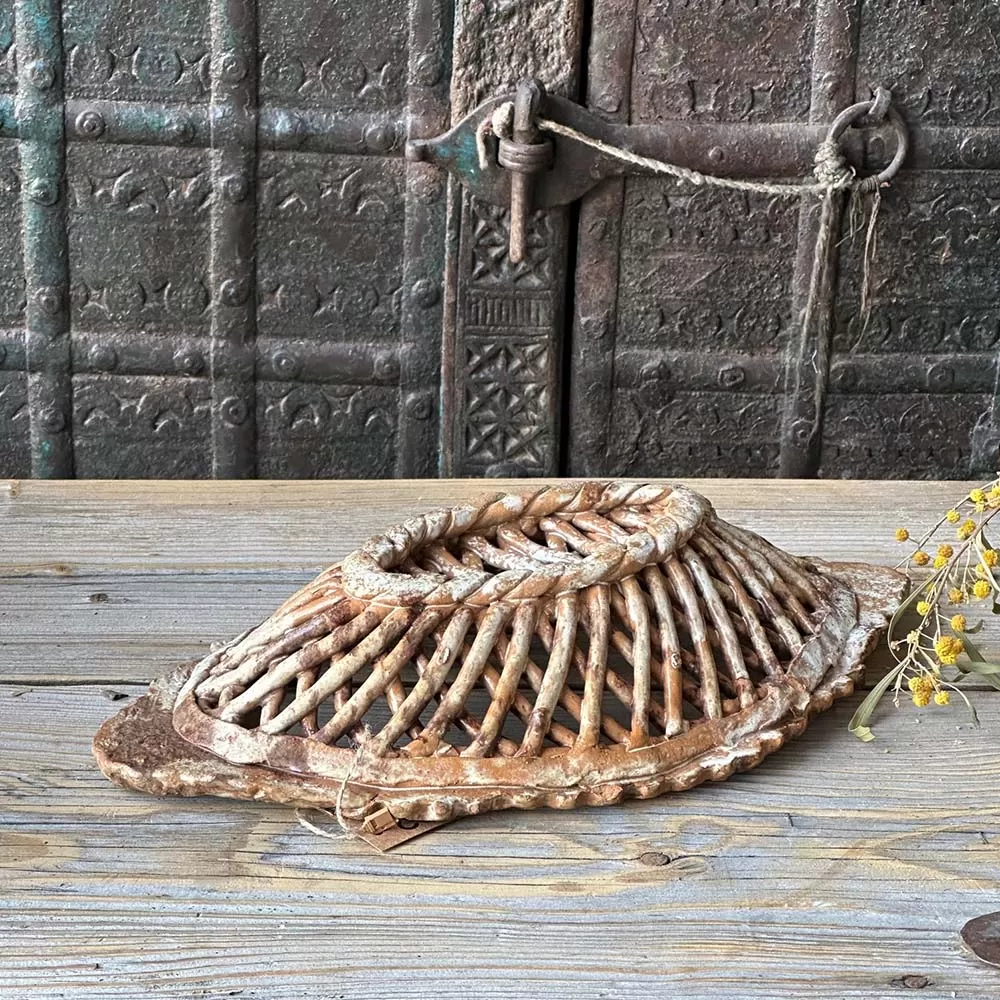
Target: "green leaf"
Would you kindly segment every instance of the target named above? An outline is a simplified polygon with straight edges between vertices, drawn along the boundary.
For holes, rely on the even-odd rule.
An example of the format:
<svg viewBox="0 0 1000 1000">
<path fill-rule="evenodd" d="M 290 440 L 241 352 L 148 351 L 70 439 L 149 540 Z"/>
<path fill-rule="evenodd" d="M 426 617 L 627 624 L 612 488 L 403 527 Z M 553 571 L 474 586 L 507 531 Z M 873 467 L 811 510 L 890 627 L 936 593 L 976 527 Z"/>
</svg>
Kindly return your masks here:
<svg viewBox="0 0 1000 1000">
<path fill-rule="evenodd" d="M 970 640 L 963 638 L 963 646 L 969 661 L 985 661 L 985 658 L 976 645 Z"/>
<path fill-rule="evenodd" d="M 879 702 L 889 688 L 893 685 L 904 668 L 901 663 L 897 668 L 887 673 L 869 693 L 853 715 L 848 726 L 849 731 L 865 742 L 873 740 L 875 736 L 867 724 L 870 720 Z"/>
<path fill-rule="evenodd" d="M 1000 691 L 1000 664 L 978 660 L 971 660 L 962 663 L 963 671 L 966 675 L 974 674 L 984 680 L 991 686 Z"/>
<path fill-rule="evenodd" d="M 1000 664 L 978 660 L 959 661 L 954 665 L 963 675 L 962 680 L 967 680 L 973 675 L 981 678 L 995 689 L 1000 690 Z"/>
<path fill-rule="evenodd" d="M 963 661 L 962 667 L 972 672 L 983 675 L 992 674 L 1000 674 L 1000 663 L 989 662 L 980 660 Z"/>
<path fill-rule="evenodd" d="M 917 602 L 926 585 L 914 588 L 899 605 L 889 621 L 887 632 L 887 636 L 891 639 L 894 633 L 895 628 L 900 619 L 909 607 Z"/>
<path fill-rule="evenodd" d="M 984 622 L 981 618 L 977 623 L 977 624 L 971 627 L 967 627 L 960 635 L 964 635 L 975 634 L 982 630 Z M 1000 613 L 1000 612 L 993 612 L 996 613 Z"/>
</svg>

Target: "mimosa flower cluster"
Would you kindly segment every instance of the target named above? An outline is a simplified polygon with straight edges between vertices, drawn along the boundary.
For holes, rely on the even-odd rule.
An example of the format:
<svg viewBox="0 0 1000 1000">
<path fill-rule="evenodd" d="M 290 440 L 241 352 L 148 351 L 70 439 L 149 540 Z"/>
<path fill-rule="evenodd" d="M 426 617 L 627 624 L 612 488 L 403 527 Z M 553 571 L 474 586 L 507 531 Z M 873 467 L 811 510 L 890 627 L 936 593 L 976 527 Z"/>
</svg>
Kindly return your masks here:
<svg viewBox="0 0 1000 1000">
<path fill-rule="evenodd" d="M 915 540 L 908 526 L 899 526 L 895 532 L 896 541 L 912 548 L 898 566 L 910 566 L 919 571 L 929 570 L 896 612 L 889 625 L 888 640 L 897 664 L 873 689 L 851 720 L 850 730 L 864 740 L 873 738 L 867 723 L 882 696 L 893 687 L 897 706 L 904 688 L 917 708 L 948 705 L 954 692 L 971 707 L 967 697 L 956 685 L 968 674 L 980 675 L 995 687 L 1000 687 L 1000 664 L 988 662 L 969 637 L 982 627 L 982 620 L 971 626 L 968 620 L 983 611 L 1000 615 L 1000 553 L 989 541 L 986 528 L 1000 511 L 1000 477 L 995 481 L 972 490 L 942 516 L 931 529 Z M 902 634 L 901 617 L 912 608 L 919 617 L 919 623 Z"/>
</svg>

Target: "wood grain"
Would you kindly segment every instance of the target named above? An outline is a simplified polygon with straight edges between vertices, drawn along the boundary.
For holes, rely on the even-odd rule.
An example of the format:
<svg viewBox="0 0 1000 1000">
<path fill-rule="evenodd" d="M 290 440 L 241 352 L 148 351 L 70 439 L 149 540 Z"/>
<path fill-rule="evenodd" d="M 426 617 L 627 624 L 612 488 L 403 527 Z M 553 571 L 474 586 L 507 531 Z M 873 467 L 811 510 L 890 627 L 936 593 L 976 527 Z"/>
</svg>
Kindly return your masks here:
<svg viewBox="0 0 1000 1000">
<path fill-rule="evenodd" d="M 316 571 L 344 556 L 366 538 L 413 513 L 503 490 L 538 489 L 539 480 L 467 480 L 368 482 L 116 482 L 30 481 L 0 481 L 0 575 L 47 575 L 61 577 L 100 572 L 241 571 Z M 929 525 L 963 494 L 964 484 L 753 480 L 689 480 L 688 484 L 711 499 L 722 516 L 762 534 L 792 552 L 894 565 L 901 551 L 891 534 L 896 524 Z"/>
<path fill-rule="evenodd" d="M 33 576 L 0 578 L 0 681 L 31 680 L 36 683 L 70 680 L 149 682 L 187 660 L 201 658 L 212 642 L 230 637 L 263 620 L 295 590 L 315 575 L 311 572 L 233 573 L 212 572 L 160 574 L 83 574 L 67 577 Z"/>
<path fill-rule="evenodd" d="M 48 997 L 56 987 L 75 996 L 131 996 L 148 987 L 165 996 L 222 995 L 239 988 L 252 997 L 335 996 L 525 996 L 540 988 L 553 996 L 803 997 L 894 997 L 890 979 L 912 973 L 934 981 L 923 996 L 995 997 L 997 973 L 961 955 L 956 931 L 965 920 L 992 907 L 1000 884 L 1000 804 L 990 792 L 1000 778 L 1000 699 L 983 696 L 979 730 L 960 711 L 883 713 L 877 743 L 864 745 L 844 733 L 849 703 L 821 717 L 800 740 L 753 771 L 721 784 L 620 808 L 490 815 L 453 824 L 381 857 L 354 841 L 325 841 L 297 826 L 288 810 L 219 800 L 155 800 L 105 783 L 89 757 L 89 738 L 101 719 L 119 708 L 96 687 L 0 691 L 3 819 L 0 854 L 5 890 L 0 916 L 0 955 L 11 996 Z"/>
<path fill-rule="evenodd" d="M 178 997 L 307 998 L 617 998 L 895 998 L 921 982 L 920 997 L 982 999 L 1000 996 L 1000 974 L 963 953 L 957 932 L 966 919 L 1000 907 L 1000 692 L 975 692 L 982 727 L 975 729 L 961 704 L 920 712 L 883 703 L 873 744 L 860 744 L 844 730 L 858 696 L 818 718 L 804 736 L 749 773 L 683 794 L 608 809 L 496 814 L 455 823 L 380 857 L 353 840 L 324 841 L 299 826 L 287 809 L 217 800 L 159 800 L 118 789 L 99 774 L 88 750 L 93 732 L 151 677 L 266 614 L 298 584 L 373 532 L 412 512 L 480 493 L 489 483 L 83 483 L 7 482 L 0 492 L 0 998 Z M 795 551 L 891 564 L 898 555 L 891 528 L 927 524 L 963 492 L 962 484 L 815 483 L 713 481 L 696 483 L 732 519 Z"/>
<path fill-rule="evenodd" d="M 0 531 L 6 543 L 0 550 L 0 681 L 148 681 L 188 659 L 200 658 L 210 642 L 231 637 L 264 618 L 297 587 L 375 532 L 415 512 L 504 487 L 502 482 L 337 483 L 70 483 L 30 481 L 0 487 Z M 891 536 L 895 524 L 928 525 L 964 491 L 961 484 L 802 482 L 704 480 L 691 483 L 713 499 L 723 515 L 792 551 L 893 565 L 905 551 Z M 1000 622 L 987 615 L 980 643 L 987 648 L 1000 647 Z M 870 661 L 869 682 L 893 661 L 884 645 Z M 59 671 L 52 663 L 53 646 L 61 650 Z M 537 481 L 523 481 L 523 488 L 537 488 Z"/>
</svg>

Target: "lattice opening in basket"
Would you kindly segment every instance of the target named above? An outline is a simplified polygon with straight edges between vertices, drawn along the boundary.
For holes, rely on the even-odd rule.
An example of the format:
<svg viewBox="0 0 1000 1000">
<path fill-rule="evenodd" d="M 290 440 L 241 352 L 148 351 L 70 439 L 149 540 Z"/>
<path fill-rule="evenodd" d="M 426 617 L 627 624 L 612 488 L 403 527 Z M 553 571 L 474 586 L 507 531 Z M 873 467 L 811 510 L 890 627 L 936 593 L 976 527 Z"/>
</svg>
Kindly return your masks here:
<svg viewBox="0 0 1000 1000">
<path fill-rule="evenodd" d="M 346 815 L 360 821 L 381 810 L 396 819 L 442 820 L 485 809 L 612 802 L 629 795 L 647 797 L 751 765 L 803 726 L 808 715 L 848 691 L 902 581 L 892 572 L 789 556 L 757 535 L 720 520 L 706 499 L 683 487 L 626 483 L 590 483 L 493 498 L 416 517 L 374 539 L 290 598 L 267 621 L 201 662 L 176 697 L 172 725 L 184 739 L 233 764 L 269 769 L 284 801 L 320 802 L 335 787 Z M 294 776 L 309 776 L 310 788 L 294 789 Z"/>
</svg>

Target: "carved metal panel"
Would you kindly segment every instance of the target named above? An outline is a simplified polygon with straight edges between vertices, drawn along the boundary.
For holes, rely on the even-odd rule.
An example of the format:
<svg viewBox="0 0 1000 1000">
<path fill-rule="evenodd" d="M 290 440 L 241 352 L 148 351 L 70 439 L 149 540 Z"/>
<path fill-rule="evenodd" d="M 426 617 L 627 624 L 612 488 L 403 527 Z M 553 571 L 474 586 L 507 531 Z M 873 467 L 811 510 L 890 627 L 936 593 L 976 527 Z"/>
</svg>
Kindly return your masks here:
<svg viewBox="0 0 1000 1000">
<path fill-rule="evenodd" d="M 889 86 L 911 129 L 913 147 L 907 170 L 884 197 L 872 275 L 875 302 L 867 328 L 859 322 L 861 248 L 842 244 L 830 351 L 798 330 L 813 254 L 819 206 L 755 195 L 686 188 L 668 181 L 635 176 L 605 183 L 586 198 L 581 211 L 573 336 L 568 465 L 582 475 L 810 475 L 876 477 L 965 477 L 996 466 L 1000 432 L 996 361 L 1000 340 L 998 271 L 1000 184 L 1000 77 L 987 54 L 1000 36 L 1000 7 L 988 0 L 960 4 L 885 0 L 596 0 L 589 58 L 588 104 L 609 120 L 645 127 L 645 145 L 657 145 L 657 127 L 717 123 L 732 131 L 710 154 L 717 168 L 737 176 L 769 176 L 787 165 L 753 130 L 771 123 L 822 124 L 878 84 Z M 887 160 L 880 136 L 871 136 L 864 151 L 867 168 Z"/>
<path fill-rule="evenodd" d="M 181 0 L 171 3 L 80 0 L 0 0 L 0 476 L 203 476 L 682 475 L 964 476 L 995 468 L 1000 444 L 998 253 L 1000 249 L 1000 77 L 989 56 L 1000 33 L 1000 8 L 990 0 L 592 0 L 386 0 L 288 5 L 275 0 Z M 873 270 L 874 307 L 867 327 L 859 324 L 860 248 L 846 240 L 839 249 L 837 296 L 814 331 L 800 332 L 819 217 L 817 204 L 688 187 L 634 174 L 598 186 L 578 206 L 533 213 L 523 262 L 508 257 L 509 211 L 479 199 L 433 164 L 403 158 L 406 139 L 430 138 L 527 76 L 632 132 L 636 147 L 668 159 L 687 141 L 696 166 L 746 178 L 803 176 L 823 126 L 876 83 L 889 86 L 914 135 L 909 167 L 884 198 Z M 880 133 L 854 142 L 861 167 L 886 160 Z"/>
<path fill-rule="evenodd" d="M 443 469 L 445 475 L 531 476 L 560 472 L 560 449 L 566 286 L 570 212 L 565 208 L 534 212 L 528 230 L 526 259 L 516 264 L 508 259 L 509 210 L 480 201 L 451 180 L 448 287 L 444 334 Z M 539 78 L 551 94 L 576 98 L 583 0 L 516 0 L 512 3 L 487 4 L 463 0 L 457 10 L 451 120 L 457 122 L 487 98 L 510 91 L 525 77 Z"/>
<path fill-rule="evenodd" d="M 0 16 L 0 476 L 360 476 L 435 475 L 437 468 L 446 186 L 433 168 L 401 158 L 406 136 L 436 135 L 448 122 L 453 11 L 445 0 L 387 0 L 375 9 L 363 0 L 292 7 L 277 0 L 201 0 L 138 4 L 124 0 L 8 0 Z"/>
</svg>

